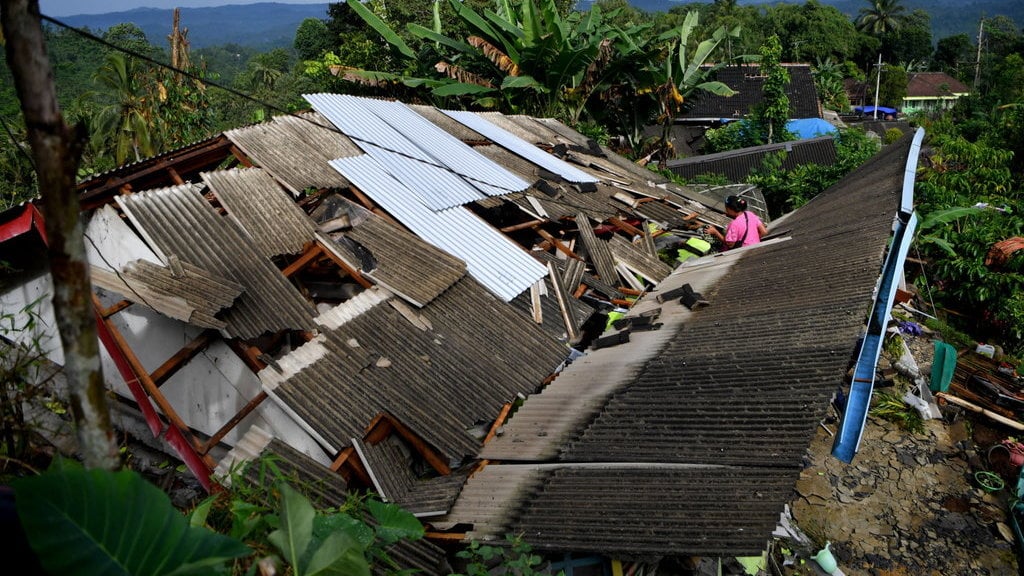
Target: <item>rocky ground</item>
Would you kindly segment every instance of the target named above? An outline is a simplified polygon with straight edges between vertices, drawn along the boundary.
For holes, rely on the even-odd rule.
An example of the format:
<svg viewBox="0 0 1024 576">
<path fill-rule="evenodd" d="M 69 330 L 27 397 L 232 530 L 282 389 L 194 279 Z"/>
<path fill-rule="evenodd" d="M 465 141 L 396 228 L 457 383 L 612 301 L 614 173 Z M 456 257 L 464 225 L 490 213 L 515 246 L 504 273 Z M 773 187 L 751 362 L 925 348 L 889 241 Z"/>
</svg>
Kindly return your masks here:
<svg viewBox="0 0 1024 576">
<path fill-rule="evenodd" d="M 924 420 L 924 432 L 912 433 L 895 423 L 869 415 L 860 450 L 850 465 L 830 456 L 835 424 L 826 420 L 811 446 L 790 507 L 794 532 L 811 540 L 811 550 L 798 538 L 782 538 L 776 544 L 770 574 L 824 574 L 808 556 L 827 542 L 841 573 L 851 576 L 1014 575 L 1022 573 L 1018 564 L 1017 546 L 1008 513 L 1015 497 L 1018 469 L 1010 464 L 1006 452 L 990 451 L 989 447 L 1015 431 L 970 412 L 948 405 L 940 407 L 942 418 Z M 933 342 L 927 335 L 905 338 L 923 373 L 929 375 Z M 975 475 L 979 471 L 993 472 L 1005 486 L 995 491 L 982 488 Z M 882 387 L 876 391 L 896 392 Z"/>
</svg>

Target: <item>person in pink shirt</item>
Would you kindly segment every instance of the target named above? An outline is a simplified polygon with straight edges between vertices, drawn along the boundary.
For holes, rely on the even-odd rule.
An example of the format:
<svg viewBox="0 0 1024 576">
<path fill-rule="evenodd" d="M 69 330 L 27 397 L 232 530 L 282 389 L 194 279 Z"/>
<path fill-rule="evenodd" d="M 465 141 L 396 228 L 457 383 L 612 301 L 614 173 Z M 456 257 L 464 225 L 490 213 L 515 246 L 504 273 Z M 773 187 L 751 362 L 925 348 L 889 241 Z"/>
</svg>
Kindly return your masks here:
<svg viewBox="0 0 1024 576">
<path fill-rule="evenodd" d="M 757 215 L 746 210 L 748 206 L 745 199 L 731 194 L 725 200 L 725 214 L 734 219 L 727 225 L 724 236 L 716 227 L 708 225 L 704 231 L 720 241 L 724 250 L 757 244 L 763 236 L 767 235 L 767 228 Z"/>
</svg>

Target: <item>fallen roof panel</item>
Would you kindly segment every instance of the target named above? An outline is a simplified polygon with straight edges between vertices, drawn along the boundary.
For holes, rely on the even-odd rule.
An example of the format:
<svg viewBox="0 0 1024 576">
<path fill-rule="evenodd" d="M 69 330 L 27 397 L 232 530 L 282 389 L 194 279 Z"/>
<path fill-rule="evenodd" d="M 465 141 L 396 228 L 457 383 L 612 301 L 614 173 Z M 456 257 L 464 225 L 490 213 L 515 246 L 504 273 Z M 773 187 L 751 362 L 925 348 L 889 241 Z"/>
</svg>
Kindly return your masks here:
<svg viewBox="0 0 1024 576">
<path fill-rule="evenodd" d="M 229 334 L 244 338 L 250 338 L 287 329 L 312 330 L 314 310 L 270 260 L 260 257 L 254 243 L 234 223 L 217 215 L 200 193 L 190 185 L 174 187 L 119 196 L 117 202 L 150 245 L 169 256 L 173 255 L 188 263 L 238 283 L 244 290 L 233 306 L 223 314 Z"/>
<path fill-rule="evenodd" d="M 661 297 L 663 326 L 654 332 L 631 332 L 629 341 L 574 360 L 545 390 L 530 397 L 481 453 L 491 464 L 472 477 L 451 512 L 438 526 L 471 525 L 466 538 L 497 537 L 507 532 L 522 533 L 535 548 L 554 551 L 590 551 L 624 556 L 748 555 L 760 553 L 787 501 L 808 446 L 833 397 L 841 388 L 862 336 L 901 205 L 910 138 L 888 148 L 784 220 L 790 235 L 738 250 L 687 261 L 629 312 L 642 315 Z M 674 321 L 684 281 L 710 303 L 691 312 L 680 322 Z M 615 375 L 601 363 L 616 354 L 623 371 L 638 352 L 650 354 L 626 374 Z M 496 482 L 488 502 L 483 495 L 491 478 Z M 509 474 L 527 465 L 530 474 Z"/>
<path fill-rule="evenodd" d="M 316 225 L 286 193 L 268 173 L 257 168 L 203 172 L 202 177 L 232 218 L 245 230 L 256 246 L 260 255 L 268 259 L 281 255 L 301 253 L 305 245 L 313 240 Z"/>
<path fill-rule="evenodd" d="M 372 216 L 343 234 L 370 251 L 377 263 L 377 268 L 369 271 L 363 271 L 364 275 L 418 306 L 424 306 L 466 274 L 466 263 L 403 229 L 377 216 Z"/>
<path fill-rule="evenodd" d="M 469 112 L 445 110 L 444 113 L 485 136 L 492 141 L 531 161 L 571 182 L 597 182 L 596 178 L 576 168 L 556 157 L 517 137 L 513 134 L 488 121 L 478 114 Z"/>
<path fill-rule="evenodd" d="M 304 97 L 336 126 L 352 137 L 365 152 L 375 158 L 396 178 L 419 193 L 422 202 L 436 209 L 447 208 L 473 201 L 483 195 L 498 195 L 524 189 L 528 184 L 476 152 L 472 148 L 435 125 L 402 103 L 335 94 L 311 94 Z M 429 171 L 433 178 L 423 178 L 419 171 Z M 445 186 L 431 184 L 439 178 Z"/>
<path fill-rule="evenodd" d="M 327 164 L 330 159 L 358 155 L 363 153 L 349 138 L 335 129 L 327 119 L 314 112 L 295 116 L 278 116 L 267 122 L 226 131 L 225 135 L 254 162 L 276 178 L 296 197 L 307 188 L 340 188 L 348 186 L 348 182 Z"/>
<path fill-rule="evenodd" d="M 388 412 L 454 462 L 477 452 L 480 443 L 467 430 L 477 424 L 493 421 L 504 404 L 530 391 L 565 358 L 567 348 L 527 321 L 521 314 L 466 277 L 418 312 L 425 321 L 410 319 L 379 289 L 369 289 L 321 316 L 322 337 L 295 350 L 295 355 L 311 344 L 323 347 L 325 352 L 311 355 L 311 361 L 280 362 L 282 368 L 268 367 L 259 374 L 265 385 L 335 450 L 344 446 L 382 412 Z"/>
<path fill-rule="evenodd" d="M 546 268 L 531 257 L 524 249 L 465 208 L 459 207 L 436 212 L 418 203 L 414 194 L 391 176 L 372 158 L 365 156 L 353 158 L 333 160 L 331 164 L 350 179 L 375 201 L 420 237 L 441 249 L 465 261 L 470 274 L 507 302 L 547 274 Z"/>
</svg>

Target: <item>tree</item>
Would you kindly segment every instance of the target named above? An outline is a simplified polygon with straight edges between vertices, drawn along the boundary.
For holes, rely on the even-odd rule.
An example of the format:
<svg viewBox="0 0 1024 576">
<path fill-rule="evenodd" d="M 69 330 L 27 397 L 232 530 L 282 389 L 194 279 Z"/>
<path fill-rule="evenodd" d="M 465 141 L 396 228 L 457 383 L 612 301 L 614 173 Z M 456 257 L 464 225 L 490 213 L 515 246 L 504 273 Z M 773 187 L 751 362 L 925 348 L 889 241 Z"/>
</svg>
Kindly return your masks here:
<svg viewBox="0 0 1024 576">
<path fill-rule="evenodd" d="M 972 78 L 975 49 L 967 34 L 960 34 L 939 39 L 936 49 L 931 59 L 934 67 L 939 70 L 947 73 L 963 81 Z"/>
<path fill-rule="evenodd" d="M 900 4 L 900 0 L 869 0 L 870 7 L 860 9 L 856 22 L 857 30 L 879 37 L 897 29 L 901 26 L 905 17 L 906 8 Z"/>
<path fill-rule="evenodd" d="M 296 31 L 293 46 L 301 60 L 315 60 L 334 47 L 326 24 L 323 20 L 314 18 L 305 18 Z"/>
<path fill-rule="evenodd" d="M 159 148 L 157 132 L 154 128 L 153 102 L 144 86 L 149 79 L 145 77 L 145 71 L 133 58 L 118 52 L 108 54 L 106 63 L 96 73 L 96 81 L 111 92 L 115 101 L 101 110 L 97 122 L 98 138 L 110 143 L 117 165 L 129 160 L 138 161 L 144 157 L 154 155 Z"/>
<path fill-rule="evenodd" d="M 903 101 L 907 94 L 907 89 L 909 78 L 906 69 L 898 65 L 887 64 L 883 64 L 881 75 L 879 90 L 879 104 L 885 106 L 896 108 L 902 107 Z"/>
<path fill-rule="evenodd" d="M 852 59 L 861 51 L 866 40 L 857 30 L 848 17 L 835 7 L 823 5 L 816 0 L 810 0 L 803 4 L 777 3 L 766 7 L 763 17 L 756 26 L 765 32 L 760 45 L 764 45 L 770 35 L 776 35 L 781 43 L 784 61 L 805 62 L 812 56 L 819 58 L 832 58 L 839 61 Z M 748 30 L 755 24 L 747 24 L 743 29 Z"/>
<path fill-rule="evenodd" d="M 764 133 L 768 144 L 793 139 L 786 129 L 790 113 L 790 104 L 787 91 L 790 81 L 789 73 L 780 63 L 782 50 L 778 37 L 773 35 L 767 41 L 761 50 L 760 72 L 765 78 L 762 90 L 763 96 L 762 101 L 754 107 L 753 114 L 754 122 L 760 126 Z"/>
<path fill-rule="evenodd" d="M 54 289 L 53 304 L 65 357 L 64 372 L 67 380 L 71 407 L 84 462 L 87 467 L 113 470 L 120 466 L 101 370 L 88 263 L 86 258 L 83 232 L 75 186 L 78 159 L 84 137 L 65 124 L 58 106 L 39 17 L 39 6 L 35 0 L 1 0 L 0 5 L 0 24 L 5 41 L 5 50 L 25 119 L 39 180 L 39 189 L 42 196 L 51 272 Z"/>
<path fill-rule="evenodd" d="M 931 20 L 929 15 L 925 10 L 917 9 L 903 19 L 899 27 L 886 32 L 882 37 L 882 43 L 886 50 L 882 57 L 896 62 L 927 61 L 932 51 Z"/>
</svg>

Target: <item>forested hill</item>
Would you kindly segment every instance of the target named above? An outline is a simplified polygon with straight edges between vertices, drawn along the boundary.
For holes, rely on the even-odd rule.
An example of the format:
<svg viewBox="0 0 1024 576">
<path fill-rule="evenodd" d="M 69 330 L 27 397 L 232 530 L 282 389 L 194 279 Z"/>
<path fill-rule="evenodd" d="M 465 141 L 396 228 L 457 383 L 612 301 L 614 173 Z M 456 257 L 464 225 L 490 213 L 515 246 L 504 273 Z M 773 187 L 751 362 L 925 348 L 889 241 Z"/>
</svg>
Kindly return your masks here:
<svg viewBox="0 0 1024 576">
<path fill-rule="evenodd" d="M 327 18 L 327 4 L 288 4 L 268 2 L 263 3 L 202 8 L 181 8 L 181 25 L 188 29 L 188 37 L 193 48 L 224 45 L 230 43 L 262 49 L 291 45 L 296 29 L 304 18 Z M 973 39 L 977 34 L 980 17 L 1007 16 L 1019 26 L 1024 25 L 1024 0 L 1015 0 L 903 0 L 907 13 L 921 7 L 931 15 L 933 41 L 963 32 Z M 141 8 L 129 11 L 64 17 L 61 21 L 76 27 L 86 26 L 93 30 L 104 30 L 115 24 L 126 22 L 134 23 L 145 32 L 149 41 L 156 45 L 164 45 L 171 28 L 173 11 L 169 9 Z M 688 4 L 677 0 L 628 0 L 632 5 L 649 12 L 666 12 L 673 7 Z M 834 6 L 853 19 L 868 4 L 868 0 L 821 0 L 822 4 Z M 740 0 L 739 5 L 765 4 L 764 0 Z M 580 8 L 588 8 L 593 0 L 581 0 Z M 804 2 L 786 2 L 800 4 Z"/>
<path fill-rule="evenodd" d="M 262 3 L 201 8 L 180 8 L 180 26 L 188 29 L 188 39 L 192 48 L 219 46 L 230 43 L 262 49 L 289 46 L 293 43 L 296 30 L 305 18 L 327 19 L 327 4 L 288 4 L 267 2 Z M 63 17 L 57 19 L 76 28 L 84 26 L 92 30 L 104 30 L 118 23 L 134 23 L 145 33 L 149 43 L 160 46 L 166 45 L 166 38 L 172 29 L 173 19 L 173 9 L 140 8 L 129 11 Z"/>
</svg>

